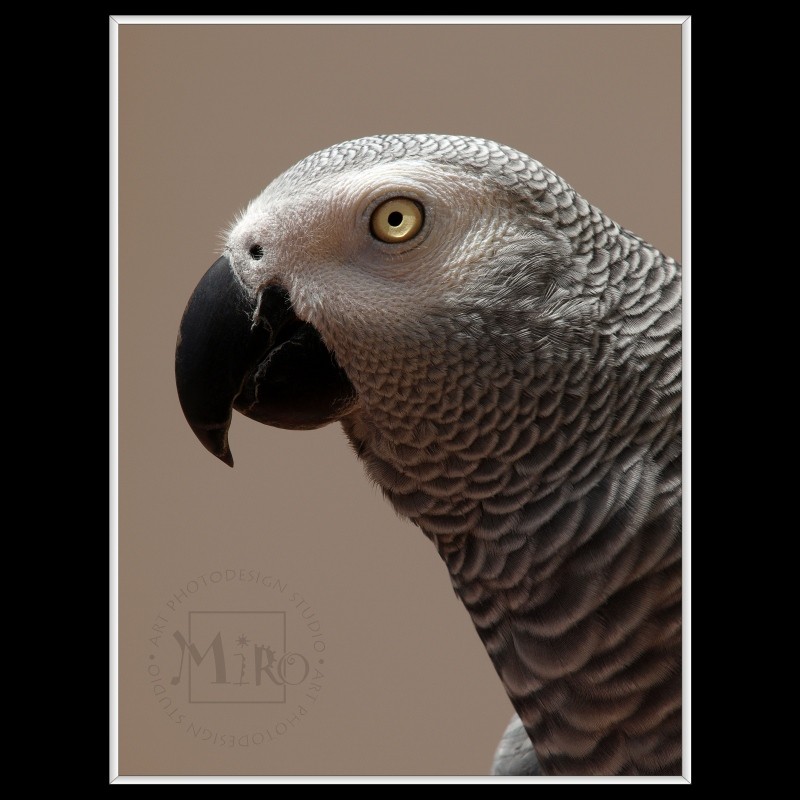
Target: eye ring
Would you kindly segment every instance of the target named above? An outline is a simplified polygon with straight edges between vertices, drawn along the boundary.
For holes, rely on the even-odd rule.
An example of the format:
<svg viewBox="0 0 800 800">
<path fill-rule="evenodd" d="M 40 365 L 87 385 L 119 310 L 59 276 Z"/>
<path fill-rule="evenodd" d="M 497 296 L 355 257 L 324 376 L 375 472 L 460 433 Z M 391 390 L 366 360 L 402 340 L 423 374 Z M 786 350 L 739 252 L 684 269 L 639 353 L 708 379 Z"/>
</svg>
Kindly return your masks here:
<svg viewBox="0 0 800 800">
<path fill-rule="evenodd" d="M 418 234 L 422 227 L 425 215 L 423 207 L 415 201 L 404 197 L 394 197 L 380 204 L 373 212 L 370 218 L 370 229 L 373 236 L 381 241 L 388 243 L 401 243 L 409 240 Z"/>
</svg>

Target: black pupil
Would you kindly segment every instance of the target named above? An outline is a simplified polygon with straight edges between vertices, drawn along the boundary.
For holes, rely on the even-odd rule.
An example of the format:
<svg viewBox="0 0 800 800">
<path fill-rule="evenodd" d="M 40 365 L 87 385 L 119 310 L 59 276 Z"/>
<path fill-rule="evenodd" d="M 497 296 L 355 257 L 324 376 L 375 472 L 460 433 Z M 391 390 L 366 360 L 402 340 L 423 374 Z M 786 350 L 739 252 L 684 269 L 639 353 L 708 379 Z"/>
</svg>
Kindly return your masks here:
<svg viewBox="0 0 800 800">
<path fill-rule="evenodd" d="M 258 260 L 263 257 L 263 250 L 261 246 L 256 244 L 249 249 L 249 253 L 253 259 Z"/>
<path fill-rule="evenodd" d="M 403 220 L 403 214 L 398 211 L 394 211 L 389 214 L 388 218 L 388 222 L 390 226 L 395 227 L 399 226 Z"/>
</svg>

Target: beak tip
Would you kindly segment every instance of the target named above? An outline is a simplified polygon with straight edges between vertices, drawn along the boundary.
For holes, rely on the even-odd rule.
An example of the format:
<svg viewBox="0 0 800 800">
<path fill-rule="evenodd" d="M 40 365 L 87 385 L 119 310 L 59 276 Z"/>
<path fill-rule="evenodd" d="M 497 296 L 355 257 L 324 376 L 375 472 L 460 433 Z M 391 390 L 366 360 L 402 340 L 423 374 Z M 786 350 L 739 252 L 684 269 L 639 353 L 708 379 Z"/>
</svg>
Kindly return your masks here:
<svg viewBox="0 0 800 800">
<path fill-rule="evenodd" d="M 208 451 L 230 467 L 234 466 L 233 457 L 228 442 L 228 423 L 222 426 L 209 428 L 197 426 L 191 426 L 195 434 L 199 440 Z"/>
</svg>

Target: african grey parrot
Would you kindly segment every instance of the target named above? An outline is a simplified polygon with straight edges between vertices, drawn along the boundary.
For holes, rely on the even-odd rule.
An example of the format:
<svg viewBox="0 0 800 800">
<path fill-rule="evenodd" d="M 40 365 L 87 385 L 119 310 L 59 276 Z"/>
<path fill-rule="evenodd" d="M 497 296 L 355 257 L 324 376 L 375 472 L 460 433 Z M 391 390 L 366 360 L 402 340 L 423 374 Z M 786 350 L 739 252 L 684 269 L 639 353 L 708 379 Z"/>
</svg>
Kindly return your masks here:
<svg viewBox="0 0 800 800">
<path fill-rule="evenodd" d="M 435 545 L 517 712 L 497 750 L 493 772 L 556 775 L 679 775 L 681 767 L 681 266 L 604 215 L 546 167 L 515 149 L 482 139 L 441 135 L 385 135 L 346 142 L 311 155 L 278 177 L 238 217 L 228 232 L 223 254 L 200 281 L 183 313 L 176 354 L 176 383 L 185 417 L 205 447 L 231 466 L 228 433 L 233 408 L 268 425 L 307 430 L 338 420 L 372 478 L 397 511 L 419 526 Z"/>
</svg>

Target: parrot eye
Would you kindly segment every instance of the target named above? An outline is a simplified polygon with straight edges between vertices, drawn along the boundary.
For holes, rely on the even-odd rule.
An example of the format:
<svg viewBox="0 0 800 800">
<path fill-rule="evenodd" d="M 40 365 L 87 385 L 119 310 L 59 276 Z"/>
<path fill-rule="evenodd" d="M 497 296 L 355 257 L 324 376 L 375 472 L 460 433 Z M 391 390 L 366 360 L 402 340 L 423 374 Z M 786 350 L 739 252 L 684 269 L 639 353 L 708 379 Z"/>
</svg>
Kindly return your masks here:
<svg viewBox="0 0 800 800">
<path fill-rule="evenodd" d="M 375 209 L 370 220 L 370 226 L 372 234 L 381 241 L 389 243 L 397 243 L 404 242 L 414 237 L 421 229 L 424 219 L 423 207 L 414 201 L 407 198 L 397 197 L 384 202 Z"/>
<path fill-rule="evenodd" d="M 250 246 L 249 253 L 252 259 L 256 260 L 260 260 L 263 256 L 263 249 L 260 245 L 256 245 Z"/>
</svg>

